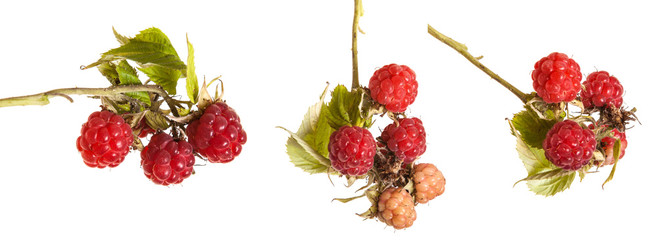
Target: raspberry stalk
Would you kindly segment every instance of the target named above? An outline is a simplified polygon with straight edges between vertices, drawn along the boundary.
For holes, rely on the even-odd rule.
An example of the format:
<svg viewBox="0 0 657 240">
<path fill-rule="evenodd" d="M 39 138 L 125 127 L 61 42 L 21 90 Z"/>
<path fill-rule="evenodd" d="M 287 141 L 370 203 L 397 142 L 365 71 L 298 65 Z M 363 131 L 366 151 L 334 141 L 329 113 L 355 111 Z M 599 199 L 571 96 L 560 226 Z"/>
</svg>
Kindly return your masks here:
<svg viewBox="0 0 657 240">
<path fill-rule="evenodd" d="M 179 116 L 173 99 L 159 86 L 155 85 L 121 85 L 119 86 L 114 86 L 106 88 L 61 88 L 35 94 L 22 96 L 12 97 L 0 99 L 0 107 L 18 106 L 37 105 L 46 105 L 50 103 L 49 98 L 56 96 L 63 97 L 72 102 L 73 102 L 72 98 L 67 95 L 89 95 L 102 97 L 103 96 L 115 96 L 130 92 L 136 92 L 143 91 L 155 93 L 163 97 L 169 106 L 174 116 Z"/>
<path fill-rule="evenodd" d="M 355 0 L 353 25 L 352 26 L 352 73 L 352 89 L 356 89 L 360 86 L 359 81 L 358 71 L 357 48 L 357 35 L 359 31 L 362 32 L 359 26 L 359 19 L 363 14 L 362 0 Z"/>
<path fill-rule="evenodd" d="M 530 95 L 523 92 L 505 80 L 481 63 L 479 60 L 481 57 L 478 58 L 471 55 L 468 51 L 467 47 L 463 43 L 458 42 L 434 29 L 431 25 L 428 25 L 428 32 L 434 37 L 452 48 L 458 52 L 462 55 L 474 65 L 510 91 L 515 95 L 525 104 L 531 99 Z"/>
</svg>

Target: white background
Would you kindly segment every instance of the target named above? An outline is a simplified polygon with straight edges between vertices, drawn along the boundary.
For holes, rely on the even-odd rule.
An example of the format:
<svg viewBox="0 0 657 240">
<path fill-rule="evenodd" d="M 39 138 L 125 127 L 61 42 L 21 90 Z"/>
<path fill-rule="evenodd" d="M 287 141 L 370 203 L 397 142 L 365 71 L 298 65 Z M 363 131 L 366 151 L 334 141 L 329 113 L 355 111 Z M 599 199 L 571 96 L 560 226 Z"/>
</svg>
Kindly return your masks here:
<svg viewBox="0 0 657 240">
<path fill-rule="evenodd" d="M 208 4 L 161 1 L 154 3 L 107 1 L 101 3 L 49 1 L 39 2 L 15 1 L 0 3 L 0 98 L 35 93 L 62 87 L 105 87 L 109 83 L 95 70 L 80 71 L 78 66 L 95 61 L 103 51 L 119 46 L 111 32 L 112 25 L 123 35 L 134 36 L 138 31 L 155 25 L 166 33 L 182 58 L 186 59 L 185 33 L 195 46 L 197 75 L 210 79 L 223 74 L 227 101 L 240 115 L 249 138 L 241 155 L 234 162 L 196 167 L 196 174 L 179 186 L 163 187 L 154 185 L 143 176 L 137 152 L 131 153 L 118 168 L 98 170 L 86 167 L 74 145 L 81 125 L 92 111 L 98 110 L 99 101 L 76 95 L 74 105 L 56 97 L 49 106 L 0 108 L 0 239 L 68 238 L 75 239 L 155 238 L 160 239 L 230 239 L 261 238 L 320 239 L 355 238 L 394 239 L 426 238 L 459 239 L 489 238 L 520 239 L 590 238 L 597 239 L 653 238 L 657 212 L 655 205 L 655 97 L 656 16 L 649 2 L 619 1 L 554 1 L 534 3 L 527 1 L 364 1 L 365 13 L 360 25 L 367 34 L 359 36 L 360 74 L 363 86 L 376 68 L 395 62 L 415 69 L 421 90 L 409 113 L 422 118 L 428 133 L 428 150 L 419 161 L 435 163 L 447 178 L 446 193 L 429 204 L 416 206 L 418 218 L 410 229 L 397 231 L 376 220 L 363 220 L 353 214 L 365 210 L 369 203 L 364 199 L 346 204 L 330 201 L 335 197 L 352 197 L 356 188 L 346 190 L 343 179 L 333 178 L 333 186 L 325 174 L 309 175 L 291 165 L 285 151 L 286 133 L 275 126 L 297 129 L 308 106 L 314 103 L 326 84 L 351 84 L 350 37 L 353 1 L 218 1 Z M 629 146 L 612 182 L 602 191 L 601 185 L 611 168 L 604 168 L 556 196 L 547 198 L 530 193 L 524 184 L 511 185 L 526 175 L 505 119 L 522 109 L 521 102 L 451 49 L 425 33 L 428 22 L 447 35 L 466 44 L 474 55 L 484 55 L 483 63 L 525 92 L 532 91 L 530 75 L 534 62 L 553 51 L 564 52 L 579 62 L 584 75 L 597 70 L 606 70 L 618 77 L 626 89 L 625 104 L 636 107 L 642 124 L 628 131 Z M 185 93 L 181 83 L 178 93 Z"/>
</svg>

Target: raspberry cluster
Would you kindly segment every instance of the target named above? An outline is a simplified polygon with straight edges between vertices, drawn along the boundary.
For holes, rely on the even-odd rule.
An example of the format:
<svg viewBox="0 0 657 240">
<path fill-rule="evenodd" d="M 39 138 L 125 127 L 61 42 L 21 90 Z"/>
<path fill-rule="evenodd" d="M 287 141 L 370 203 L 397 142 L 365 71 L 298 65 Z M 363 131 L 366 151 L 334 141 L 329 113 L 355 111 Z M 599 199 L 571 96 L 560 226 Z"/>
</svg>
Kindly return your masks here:
<svg viewBox="0 0 657 240">
<path fill-rule="evenodd" d="M 379 210 L 361 216 L 369 218 L 376 218 L 397 229 L 409 228 L 416 218 L 414 204 L 425 203 L 444 192 L 445 180 L 441 172 L 431 163 L 414 164 L 427 150 L 425 125 L 419 118 L 406 116 L 405 112 L 414 101 L 418 90 L 415 72 L 405 65 L 389 64 L 375 71 L 369 82 L 369 89 L 358 87 L 353 95 L 358 97 L 366 96 L 362 101 L 369 101 L 370 110 L 361 109 L 362 103 L 357 104 L 358 108 L 352 108 L 342 105 L 337 107 L 331 104 L 344 104 L 345 101 L 331 101 L 322 116 L 327 115 L 332 130 L 325 149 L 318 149 L 319 152 L 326 150 L 331 169 L 353 181 L 360 178 L 369 178 L 369 184 L 373 185 L 370 190 L 379 193 L 367 196 L 373 202 L 378 202 L 372 207 Z M 373 111 L 389 118 L 393 121 L 383 129 L 379 137 L 375 138 L 369 130 L 371 119 L 374 113 L 367 119 L 358 119 L 363 116 L 362 111 Z M 327 141 L 324 139 L 311 139 L 321 134 L 300 136 L 315 144 Z M 350 109 L 354 111 L 333 115 L 330 109 Z M 415 191 L 404 189 L 408 186 L 415 186 Z M 357 116 L 354 122 L 351 116 Z M 337 122 L 333 119 L 344 119 Z"/>
<path fill-rule="evenodd" d="M 156 184 L 162 185 L 179 184 L 194 173 L 195 153 L 207 158 L 208 161 L 214 163 L 219 162 L 223 163 L 230 162 L 241 153 L 242 145 L 246 143 L 246 134 L 241 125 L 240 119 L 236 112 L 223 101 L 217 101 L 198 113 L 199 117 L 193 118 L 189 123 L 180 125 L 187 125 L 187 135 L 189 142 L 182 137 L 175 137 L 161 131 L 169 126 L 151 126 L 145 114 L 124 113 L 119 115 L 107 110 L 92 113 L 89 117 L 87 122 L 82 125 L 81 135 L 77 140 L 76 145 L 82 156 L 86 165 L 97 168 L 116 167 L 123 161 L 133 145 L 138 149 L 141 144 L 140 138 L 145 138 L 154 133 L 147 146 L 141 150 L 141 166 L 146 177 Z M 177 135 L 181 126 L 174 126 L 172 132 Z M 134 122 L 133 129 L 126 121 Z"/>
<path fill-rule="evenodd" d="M 594 152 L 598 151 L 603 155 L 603 159 L 594 159 L 593 164 L 598 166 L 614 164 L 613 147 L 618 138 L 621 144 L 620 157 L 624 156 L 627 141 L 625 135 L 625 126 L 633 114 L 622 109 L 624 88 L 616 77 L 612 76 L 607 71 L 597 71 L 589 74 L 584 82 L 580 84 L 581 76 L 579 66 L 574 60 L 561 53 L 554 52 L 538 61 L 535 65 L 532 77 L 537 95 L 547 103 L 555 103 L 575 101 L 580 101 L 583 108 L 583 113 L 589 115 L 595 112 L 600 112 L 600 118 L 588 127 L 582 127 L 584 123 L 566 119 L 558 121 L 547 133 L 542 145 L 545 152 L 545 157 L 557 167 L 567 170 L 578 170 L 590 163 L 594 156 Z"/>
</svg>

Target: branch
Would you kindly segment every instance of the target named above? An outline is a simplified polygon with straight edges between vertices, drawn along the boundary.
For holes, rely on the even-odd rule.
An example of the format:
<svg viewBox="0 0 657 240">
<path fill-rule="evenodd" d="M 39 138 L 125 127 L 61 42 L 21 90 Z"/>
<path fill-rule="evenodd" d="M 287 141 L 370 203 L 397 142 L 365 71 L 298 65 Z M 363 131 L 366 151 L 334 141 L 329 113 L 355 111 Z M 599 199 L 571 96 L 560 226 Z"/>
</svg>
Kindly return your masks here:
<svg viewBox="0 0 657 240">
<path fill-rule="evenodd" d="M 359 80 L 358 72 L 357 47 L 357 35 L 360 30 L 358 25 L 359 19 L 363 14 L 362 0 L 355 0 L 353 25 L 352 26 L 352 84 L 352 89 L 356 89 L 356 88 L 360 87 Z"/>
<path fill-rule="evenodd" d="M 73 100 L 69 95 L 89 95 L 101 97 L 106 96 L 114 96 L 125 93 L 143 91 L 155 93 L 163 97 L 169 106 L 174 116 L 179 116 L 174 101 L 160 86 L 154 85 L 122 85 L 120 86 L 114 86 L 106 88 L 64 88 L 51 90 L 46 92 L 29 95 L 6 98 L 0 99 L 0 107 L 18 106 L 37 105 L 46 105 L 50 103 L 49 98 L 57 96 L 67 98 L 71 103 Z"/>
<path fill-rule="evenodd" d="M 439 32 L 430 25 L 428 25 L 428 32 L 434 37 L 452 48 L 458 52 L 462 55 L 474 65 L 491 77 L 493 79 L 502 85 L 510 91 L 520 99 L 525 105 L 531 96 L 521 91 L 485 66 L 476 58 L 469 53 L 467 47 L 463 44 L 454 40 L 450 37 L 446 36 Z"/>
</svg>

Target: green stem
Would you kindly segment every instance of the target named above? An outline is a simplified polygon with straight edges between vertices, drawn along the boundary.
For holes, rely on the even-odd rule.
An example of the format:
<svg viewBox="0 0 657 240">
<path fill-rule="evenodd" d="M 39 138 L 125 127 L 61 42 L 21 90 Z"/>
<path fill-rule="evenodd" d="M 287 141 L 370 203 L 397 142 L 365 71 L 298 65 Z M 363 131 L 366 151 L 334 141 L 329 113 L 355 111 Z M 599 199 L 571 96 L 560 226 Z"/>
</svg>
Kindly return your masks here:
<svg viewBox="0 0 657 240">
<path fill-rule="evenodd" d="M 458 52 L 462 55 L 474 65 L 491 77 L 493 79 L 502 85 L 510 91 L 519 98 L 522 102 L 526 104 L 530 99 L 530 95 L 526 94 L 518 89 L 485 66 L 475 57 L 471 55 L 468 51 L 467 47 L 463 44 L 454 40 L 451 38 L 439 32 L 430 25 L 428 25 L 428 32 L 434 37 L 452 48 Z"/>
<path fill-rule="evenodd" d="M 353 73 L 352 78 L 352 89 L 356 89 L 360 87 L 359 80 L 358 72 L 357 47 L 357 36 L 359 29 L 358 22 L 359 24 L 359 19 L 363 14 L 362 0 L 355 0 L 354 15 L 353 23 L 352 28 L 352 69 Z"/>
<path fill-rule="evenodd" d="M 89 95 L 102 97 L 105 96 L 114 96 L 125 93 L 143 91 L 155 93 L 163 97 L 169 106 L 174 116 L 179 116 L 174 101 L 160 86 L 152 85 L 123 85 L 121 86 L 114 86 L 106 88 L 64 88 L 51 90 L 46 92 L 29 95 L 6 98 L 0 99 L 0 107 L 2 107 L 36 105 L 46 105 L 50 103 L 49 98 L 56 96 L 64 97 L 70 101 L 73 102 L 72 98 L 67 95 Z"/>
</svg>

